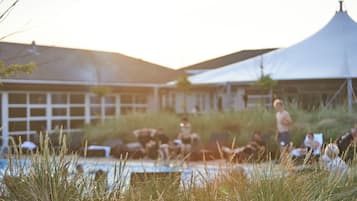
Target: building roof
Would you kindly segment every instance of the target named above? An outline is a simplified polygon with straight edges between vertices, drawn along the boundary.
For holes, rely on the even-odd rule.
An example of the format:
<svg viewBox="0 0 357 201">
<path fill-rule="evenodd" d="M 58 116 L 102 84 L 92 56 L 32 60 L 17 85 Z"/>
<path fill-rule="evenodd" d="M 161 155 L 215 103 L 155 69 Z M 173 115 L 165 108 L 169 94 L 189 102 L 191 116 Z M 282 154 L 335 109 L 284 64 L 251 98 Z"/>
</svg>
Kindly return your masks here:
<svg viewBox="0 0 357 201">
<path fill-rule="evenodd" d="M 265 49 L 258 49 L 244 50 L 233 53 L 219 57 L 205 61 L 195 64 L 180 69 L 178 69 L 183 71 L 192 70 L 199 70 L 214 69 L 234 63 L 242 61 L 271 51 L 277 49 L 275 48 L 269 48 Z"/>
<path fill-rule="evenodd" d="M 164 83 L 173 79 L 175 70 L 117 53 L 69 48 L 42 46 L 38 46 L 34 44 L 21 44 L 4 42 L 0 42 L 0 60 L 4 61 L 6 65 L 13 64 L 22 64 L 32 62 L 37 63 L 37 69 L 31 74 L 22 74 L 2 79 L 2 82 L 12 81 L 16 81 L 20 80 L 24 82 L 59 83 L 71 83 L 92 85 L 93 84 L 118 84 L 122 83 L 133 84 L 153 84 Z"/>
<path fill-rule="evenodd" d="M 271 51 L 277 49 L 275 48 L 268 48 L 266 49 L 258 49 L 244 50 L 233 53 L 219 57 L 208 60 L 178 69 L 176 75 L 178 77 L 188 75 L 196 74 L 204 72 L 224 66 L 245 60 Z"/>
<path fill-rule="evenodd" d="M 269 74 L 274 80 L 294 80 L 317 79 L 334 79 L 357 78 L 357 46 L 357 23 L 351 19 L 347 12 L 341 10 L 335 13 L 335 16 L 321 30 L 301 42 L 289 47 L 280 49 L 263 54 L 244 61 L 235 63 L 210 71 L 189 77 L 190 81 L 194 84 L 212 84 L 232 82 L 250 82 L 258 80 L 261 75 L 261 67 L 263 67 L 263 71 L 265 75 Z"/>
</svg>

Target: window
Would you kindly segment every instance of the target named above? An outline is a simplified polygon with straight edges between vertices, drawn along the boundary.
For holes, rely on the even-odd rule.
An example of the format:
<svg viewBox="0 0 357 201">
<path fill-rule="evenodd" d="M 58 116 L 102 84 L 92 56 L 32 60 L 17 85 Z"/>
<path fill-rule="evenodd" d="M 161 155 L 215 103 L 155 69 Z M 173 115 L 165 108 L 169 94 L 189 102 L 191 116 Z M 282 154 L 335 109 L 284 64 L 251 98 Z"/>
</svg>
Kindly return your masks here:
<svg viewBox="0 0 357 201">
<path fill-rule="evenodd" d="M 46 112 L 45 108 L 31 108 L 30 112 L 31 116 L 46 116 Z"/>
<path fill-rule="evenodd" d="M 133 112 L 133 111 L 132 107 L 122 107 L 121 110 L 121 114 L 125 115 L 123 114 L 129 114 Z"/>
<path fill-rule="evenodd" d="M 46 121 L 31 121 L 30 124 L 30 130 L 35 131 L 37 131 L 37 133 L 44 132 L 45 132 L 47 126 L 46 125 Z"/>
<path fill-rule="evenodd" d="M 84 107 L 74 107 L 70 108 L 70 115 L 73 116 L 83 116 L 85 115 L 85 111 Z"/>
<path fill-rule="evenodd" d="M 115 107 L 106 107 L 105 110 L 105 115 L 108 116 L 115 116 L 116 113 L 114 112 L 116 112 Z"/>
<path fill-rule="evenodd" d="M 121 104 L 132 104 L 133 102 L 133 96 L 131 95 L 121 95 L 120 100 L 121 98 Z"/>
<path fill-rule="evenodd" d="M 96 125 L 100 123 L 101 122 L 100 119 L 94 118 L 93 119 L 92 117 L 91 122 L 92 125 Z"/>
<path fill-rule="evenodd" d="M 122 105 L 120 112 L 122 114 L 127 114 L 135 112 L 141 112 L 146 111 L 147 98 L 145 94 L 125 94 L 120 96 L 121 105 Z"/>
<path fill-rule="evenodd" d="M 105 97 L 105 104 L 115 104 L 115 96 L 107 96 L 109 97 Z"/>
<path fill-rule="evenodd" d="M 94 116 L 101 115 L 101 107 L 91 106 L 90 111 L 91 116 Z"/>
<path fill-rule="evenodd" d="M 46 95 L 44 94 L 30 94 L 30 104 L 46 104 Z"/>
<path fill-rule="evenodd" d="M 25 104 L 27 103 L 26 98 L 26 94 L 18 93 L 11 93 L 13 94 L 9 94 L 9 104 Z"/>
<path fill-rule="evenodd" d="M 78 129 L 83 128 L 84 122 L 84 120 L 71 120 L 70 123 L 72 129 Z"/>
<path fill-rule="evenodd" d="M 146 104 L 147 103 L 146 96 L 144 95 L 136 95 L 135 98 L 135 103 L 138 104 Z"/>
<path fill-rule="evenodd" d="M 53 120 L 52 123 L 52 128 L 53 130 L 57 130 L 62 129 L 60 128 L 66 129 L 68 128 L 67 121 L 68 120 Z"/>
<path fill-rule="evenodd" d="M 146 112 L 146 108 L 144 107 L 138 107 L 140 108 L 136 108 L 135 111 L 137 113 L 145 113 Z"/>
<path fill-rule="evenodd" d="M 24 119 L 27 115 L 27 109 L 25 108 L 9 108 L 9 117 L 12 118 L 24 117 Z"/>
<path fill-rule="evenodd" d="M 55 104 L 67 104 L 67 95 L 65 94 L 52 94 L 52 103 Z"/>
<path fill-rule="evenodd" d="M 100 104 L 101 103 L 100 98 L 101 97 L 95 96 L 91 96 L 90 99 L 90 104 Z"/>
<path fill-rule="evenodd" d="M 80 94 L 71 94 L 70 97 L 70 103 L 73 104 L 84 104 L 84 95 Z"/>
<path fill-rule="evenodd" d="M 25 121 L 20 121 L 18 122 L 9 122 L 9 130 L 10 132 L 19 131 L 26 131 L 27 129 L 27 122 Z"/>
<path fill-rule="evenodd" d="M 52 111 L 52 115 L 55 116 L 66 116 L 67 114 L 67 108 L 53 108 Z"/>
</svg>

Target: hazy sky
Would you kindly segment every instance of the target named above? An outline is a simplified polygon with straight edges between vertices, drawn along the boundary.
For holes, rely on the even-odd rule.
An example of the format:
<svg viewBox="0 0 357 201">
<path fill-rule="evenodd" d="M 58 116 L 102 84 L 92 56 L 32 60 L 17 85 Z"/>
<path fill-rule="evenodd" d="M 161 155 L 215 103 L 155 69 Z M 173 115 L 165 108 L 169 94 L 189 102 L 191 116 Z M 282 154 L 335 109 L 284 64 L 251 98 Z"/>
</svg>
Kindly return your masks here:
<svg viewBox="0 0 357 201">
<path fill-rule="evenodd" d="M 338 7 L 338 0 L 99 0 L 21 0 L 6 19 L 0 23 L 0 37 L 15 32 L 20 32 L 4 39 L 8 41 L 30 43 L 34 39 L 38 45 L 56 46 L 109 51 L 117 52 L 162 65 L 173 68 L 178 68 L 245 49 L 284 47 L 297 43 L 322 28 L 333 16 Z M 345 0 L 345 8 L 353 19 L 357 22 L 357 0 Z M 0 0 L 0 6 L 2 10 L 14 0 Z"/>
</svg>

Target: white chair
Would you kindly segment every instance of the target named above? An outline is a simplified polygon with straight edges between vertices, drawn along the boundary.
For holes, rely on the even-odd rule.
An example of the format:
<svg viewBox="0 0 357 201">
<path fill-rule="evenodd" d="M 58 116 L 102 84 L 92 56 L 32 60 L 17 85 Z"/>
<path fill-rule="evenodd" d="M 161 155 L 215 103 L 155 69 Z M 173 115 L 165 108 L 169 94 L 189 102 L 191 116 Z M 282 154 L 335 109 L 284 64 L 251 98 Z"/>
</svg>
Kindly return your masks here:
<svg viewBox="0 0 357 201">
<path fill-rule="evenodd" d="M 318 142 L 319 142 L 319 146 L 314 150 L 312 151 L 312 155 L 316 156 L 321 154 L 321 151 L 323 143 L 323 134 L 321 133 L 315 133 L 314 136 L 314 140 Z M 295 148 L 297 149 L 293 149 L 290 153 L 291 156 L 296 157 L 301 157 L 306 155 L 307 154 L 306 149 L 302 148 Z M 304 140 L 304 145 L 307 147 L 311 147 L 311 146 L 308 140 L 308 137 L 307 134 Z"/>
<path fill-rule="evenodd" d="M 321 150 L 323 143 L 323 134 L 321 133 L 315 133 L 313 134 L 314 136 L 314 140 L 318 142 L 319 142 L 319 146 L 316 149 L 312 150 L 312 155 L 319 155 L 321 154 Z M 306 135 L 304 142 L 304 145 L 307 147 L 311 147 L 311 146 L 308 140 L 308 136 Z"/>
</svg>

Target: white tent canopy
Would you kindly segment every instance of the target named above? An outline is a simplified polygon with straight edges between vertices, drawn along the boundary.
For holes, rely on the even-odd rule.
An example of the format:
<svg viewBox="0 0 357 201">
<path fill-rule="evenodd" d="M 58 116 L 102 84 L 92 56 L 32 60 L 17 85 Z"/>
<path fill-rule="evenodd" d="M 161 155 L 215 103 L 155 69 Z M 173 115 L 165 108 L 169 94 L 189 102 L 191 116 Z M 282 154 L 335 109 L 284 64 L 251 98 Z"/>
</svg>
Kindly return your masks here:
<svg viewBox="0 0 357 201">
<path fill-rule="evenodd" d="M 229 65 L 196 75 L 188 77 L 192 84 L 217 84 L 231 82 L 235 83 L 256 81 L 261 75 L 261 65 L 265 75 L 269 74 L 274 80 L 295 80 L 318 79 L 338 79 L 357 78 L 357 23 L 350 18 L 346 11 L 339 10 L 325 27 L 310 37 L 290 47 L 280 49 L 237 63 Z"/>
</svg>

